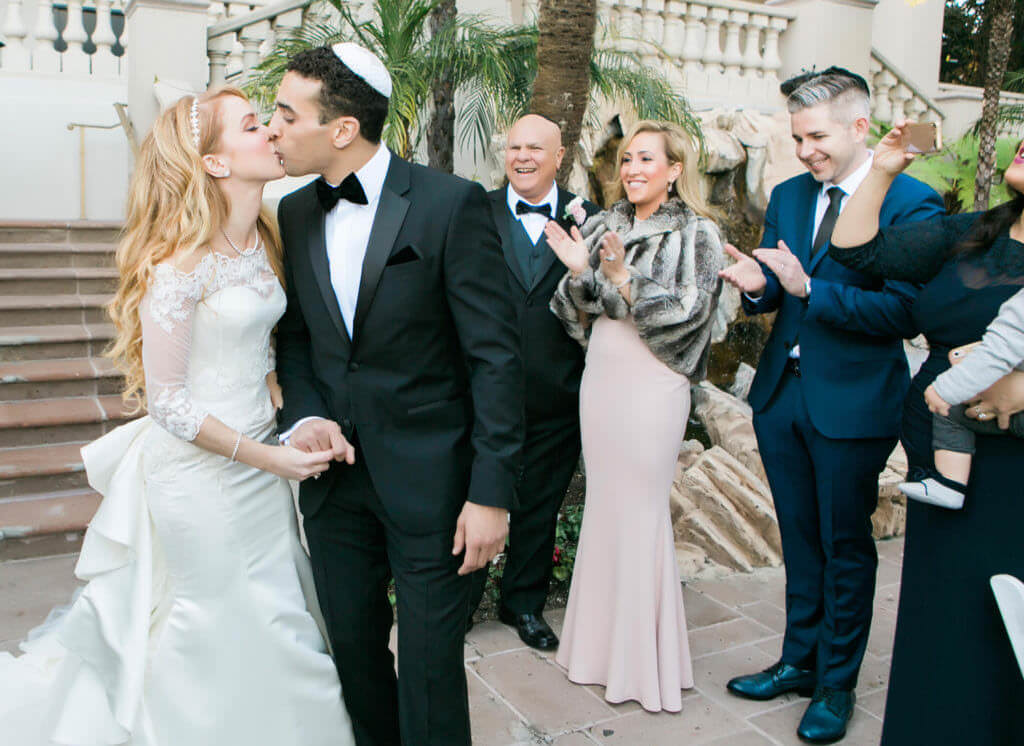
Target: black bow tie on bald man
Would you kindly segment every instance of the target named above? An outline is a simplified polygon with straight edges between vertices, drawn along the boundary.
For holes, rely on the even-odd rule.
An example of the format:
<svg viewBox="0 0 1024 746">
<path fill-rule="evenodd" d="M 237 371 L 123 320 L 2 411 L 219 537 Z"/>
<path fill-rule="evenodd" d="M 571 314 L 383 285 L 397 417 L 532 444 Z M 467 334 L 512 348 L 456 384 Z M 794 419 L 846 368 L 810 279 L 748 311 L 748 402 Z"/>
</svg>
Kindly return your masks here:
<svg viewBox="0 0 1024 746">
<path fill-rule="evenodd" d="M 325 181 L 322 177 L 316 181 L 316 191 L 318 199 L 325 212 L 330 212 L 337 204 L 339 200 L 345 200 L 357 205 L 368 205 L 368 200 L 361 184 L 354 171 L 348 175 L 338 186 L 333 187 Z"/>
<path fill-rule="evenodd" d="M 516 214 L 521 215 L 529 213 L 534 213 L 541 214 L 547 217 L 551 218 L 551 208 L 550 204 L 546 203 L 538 205 L 532 205 L 522 200 L 519 200 L 516 205 Z"/>
</svg>

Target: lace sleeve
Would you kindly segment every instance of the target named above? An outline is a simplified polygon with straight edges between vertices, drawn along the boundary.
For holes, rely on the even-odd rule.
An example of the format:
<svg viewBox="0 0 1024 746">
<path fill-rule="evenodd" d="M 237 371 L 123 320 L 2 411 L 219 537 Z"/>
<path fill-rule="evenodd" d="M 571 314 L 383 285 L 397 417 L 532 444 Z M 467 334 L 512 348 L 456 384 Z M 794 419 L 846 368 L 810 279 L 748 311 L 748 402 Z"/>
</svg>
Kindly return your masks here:
<svg viewBox="0 0 1024 746">
<path fill-rule="evenodd" d="M 183 273 L 166 264 L 158 265 L 155 269 L 153 281 L 140 307 L 143 344 L 143 360 L 149 413 L 153 420 L 173 435 L 187 441 L 195 440 L 207 413 L 193 402 L 188 379 L 192 325 L 195 308 L 202 295 L 209 272 L 209 264 L 201 262 L 192 273 Z"/>
</svg>

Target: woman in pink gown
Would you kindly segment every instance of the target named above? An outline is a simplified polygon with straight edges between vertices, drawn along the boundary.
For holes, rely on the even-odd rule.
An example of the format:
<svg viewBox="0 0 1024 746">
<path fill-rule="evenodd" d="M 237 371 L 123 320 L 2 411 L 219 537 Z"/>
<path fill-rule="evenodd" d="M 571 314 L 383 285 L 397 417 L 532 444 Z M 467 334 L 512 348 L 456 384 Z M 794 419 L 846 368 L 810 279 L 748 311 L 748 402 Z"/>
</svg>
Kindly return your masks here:
<svg viewBox="0 0 1024 746">
<path fill-rule="evenodd" d="M 547 227 L 548 241 L 568 270 L 550 304 L 569 332 L 588 352 L 581 387 L 581 426 L 587 488 L 581 535 L 557 661 L 577 684 L 603 684 L 609 702 L 636 700 L 648 711 L 680 711 L 683 690 L 694 686 L 668 497 L 690 407 L 690 381 L 704 377 L 720 285 L 722 238 L 699 194 L 696 178 L 697 157 L 690 138 L 676 126 L 642 120 L 625 137 L 618 153 L 621 192 L 625 197 L 569 235 L 552 221 Z"/>
</svg>

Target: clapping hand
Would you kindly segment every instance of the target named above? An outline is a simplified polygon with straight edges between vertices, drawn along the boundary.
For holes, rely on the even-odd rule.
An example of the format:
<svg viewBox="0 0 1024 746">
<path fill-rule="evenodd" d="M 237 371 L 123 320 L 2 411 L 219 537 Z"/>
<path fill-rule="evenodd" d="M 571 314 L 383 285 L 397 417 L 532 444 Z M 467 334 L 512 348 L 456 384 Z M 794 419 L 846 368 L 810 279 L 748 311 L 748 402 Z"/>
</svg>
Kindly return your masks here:
<svg viewBox="0 0 1024 746">
<path fill-rule="evenodd" d="M 760 248 L 753 251 L 754 256 L 774 272 L 783 288 L 789 294 L 799 298 L 807 297 L 806 286 L 808 277 L 799 260 L 790 250 L 784 241 L 779 240 L 777 249 Z"/>
<path fill-rule="evenodd" d="M 589 253 L 579 230 L 576 226 L 572 226 L 570 235 L 556 221 L 552 220 L 546 224 L 544 231 L 548 244 L 567 269 L 575 275 L 582 273 L 587 268 Z"/>
<path fill-rule="evenodd" d="M 610 231 L 603 236 L 599 254 L 602 261 L 601 271 L 607 279 L 616 285 L 620 285 L 630 279 L 630 273 L 624 262 L 625 258 L 625 248 L 620 236 L 615 231 Z"/>
<path fill-rule="evenodd" d="M 903 171 L 916 156 L 912 153 L 908 152 L 909 136 L 905 128 L 908 123 L 905 119 L 899 119 L 886 135 L 875 146 L 872 167 L 889 175 L 894 176 Z"/>
<path fill-rule="evenodd" d="M 726 243 L 723 248 L 729 256 L 734 259 L 735 263 L 719 272 L 719 277 L 732 285 L 742 292 L 752 297 L 759 297 L 763 292 L 766 285 L 766 279 L 760 264 L 755 260 L 745 254 L 732 244 Z"/>
</svg>

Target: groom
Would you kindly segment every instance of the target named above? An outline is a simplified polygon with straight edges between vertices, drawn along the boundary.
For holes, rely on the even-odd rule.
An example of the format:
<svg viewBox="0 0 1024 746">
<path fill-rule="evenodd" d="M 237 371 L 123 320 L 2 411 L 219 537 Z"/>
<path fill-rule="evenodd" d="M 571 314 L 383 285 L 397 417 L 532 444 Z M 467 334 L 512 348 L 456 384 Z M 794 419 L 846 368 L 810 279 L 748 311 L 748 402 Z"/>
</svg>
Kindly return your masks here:
<svg viewBox="0 0 1024 746">
<path fill-rule="evenodd" d="M 402 161 L 379 142 L 391 95 L 391 78 L 377 57 L 353 43 L 304 51 L 291 60 L 279 91 L 270 131 L 289 175 L 319 174 L 321 178 L 284 198 L 279 205 L 288 300 L 277 334 L 278 374 L 286 402 L 280 418 L 283 440 L 305 451 L 333 449 L 337 463 L 319 479 L 303 482 L 299 495 L 318 593 L 358 746 L 470 746 L 470 731 L 463 649 L 472 571 L 482 567 L 504 547 L 522 439 L 523 378 L 501 250 L 484 190 L 464 180 Z M 392 615 L 387 591 L 390 577 L 395 581 L 398 615 L 398 678 L 388 646 Z"/>
</svg>

